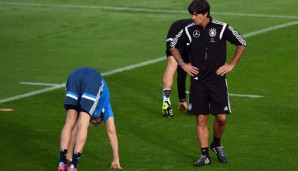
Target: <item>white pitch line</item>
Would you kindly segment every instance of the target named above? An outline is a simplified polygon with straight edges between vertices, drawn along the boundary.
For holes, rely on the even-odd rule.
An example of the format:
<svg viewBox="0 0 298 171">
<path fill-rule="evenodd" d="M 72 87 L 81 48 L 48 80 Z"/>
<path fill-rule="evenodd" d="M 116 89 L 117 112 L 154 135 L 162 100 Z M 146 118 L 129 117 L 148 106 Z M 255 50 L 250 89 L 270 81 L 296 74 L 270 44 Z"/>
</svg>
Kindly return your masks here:
<svg viewBox="0 0 298 171">
<path fill-rule="evenodd" d="M 264 96 L 257 95 L 245 94 L 235 94 L 231 93 L 231 95 L 229 92 L 229 96 L 242 97 L 255 98 L 263 98 Z"/>
<path fill-rule="evenodd" d="M 11 101 L 17 100 L 23 98 L 28 97 L 39 94 L 44 93 L 55 90 L 61 88 L 65 86 L 65 83 L 61 84 L 59 84 L 56 86 L 40 90 L 39 90 L 24 94 L 15 96 L 9 98 L 3 99 L 0 100 L 0 104 Z M 156 63 L 158 62 L 166 59 L 166 57 L 161 57 L 155 59 L 132 65 L 117 69 L 107 72 L 101 74 L 104 76 L 106 76 L 133 69 L 151 64 Z M 289 22 L 291 23 L 287 23 L 275 26 L 270 27 L 260 30 L 252 32 L 243 35 L 246 37 L 246 38 L 255 36 L 261 34 L 271 31 L 286 27 L 298 24 L 298 22 Z"/>
<path fill-rule="evenodd" d="M 130 70 L 144 66 L 156 63 L 167 59 L 166 58 L 164 55 L 164 57 L 160 57 L 155 59 L 143 62 L 137 64 L 131 65 L 121 68 L 117 69 L 101 74 L 102 76 L 106 76 L 122 72 L 129 70 Z"/>
<path fill-rule="evenodd" d="M 20 83 L 29 85 L 46 86 L 50 86 L 55 89 L 58 89 L 65 86 L 65 83 L 61 84 L 53 84 L 43 83 L 25 82 L 20 82 Z M 141 65 L 138 64 L 125 67 L 127 69 L 123 69 L 113 70 L 113 72 L 108 72 L 101 74 L 106 76 L 108 75 L 111 75 L 117 73 L 132 69 L 138 67 L 145 66 L 145 64 L 140 63 Z M 249 94 L 239 94 L 229 93 L 229 96 L 241 97 L 256 98 L 263 98 L 264 96 Z M 44 89 L 41 91 L 37 91 L 35 92 L 42 93 L 47 92 L 53 90 L 50 88 L 48 89 Z M 27 93 L 31 96 L 32 95 L 36 95 L 33 93 Z M 157 58 L 162 60 L 166 57 L 161 57 L 163 58 Z M 186 91 L 187 94 L 189 94 L 189 91 Z M 156 62 L 160 61 L 161 60 L 156 60 Z M 151 65 L 154 62 L 150 62 Z M 29 96 L 24 96 L 27 97 Z"/>
<path fill-rule="evenodd" d="M 212 12 L 211 14 L 221 15 L 230 16 L 248 17 L 256 17 L 260 18 L 258 17 L 267 18 L 275 18 L 290 19 L 298 19 L 298 16 L 294 16 L 280 15 L 264 14 L 255 14 L 249 13 L 251 14 L 243 13 L 237 13 L 221 12 Z"/>
<path fill-rule="evenodd" d="M 264 96 L 249 94 L 239 94 L 229 93 L 229 96 L 240 97 L 255 98 L 263 98 Z M 186 91 L 187 94 L 189 94 L 189 91 Z"/>
<path fill-rule="evenodd" d="M 9 98 L 3 99 L 0 100 L 0 104 L 11 101 L 13 101 L 27 97 L 28 97 L 44 93 L 59 89 L 65 87 L 65 83 L 61 84 L 55 84 L 55 86 L 48 88 L 43 89 L 35 91 L 20 95 L 14 96 Z M 160 57 L 155 59 L 143 62 L 137 64 L 131 65 L 121 68 L 117 69 L 107 72 L 101 73 L 102 76 L 106 76 L 111 75 L 129 70 L 131 70 L 140 67 L 155 63 L 159 62 L 166 59 L 165 55 L 164 57 Z M 41 82 L 40 84 L 42 84 Z"/>
<path fill-rule="evenodd" d="M 140 8 L 124 7 L 103 6 L 82 5 L 78 5 L 56 4 L 49 4 L 29 3 L 9 2 L 0 2 L 0 4 L 5 5 L 18 6 L 39 7 L 61 8 L 78 9 L 99 9 L 104 10 L 125 11 L 139 12 L 156 13 L 183 13 L 187 14 L 187 10 L 175 10 L 155 9 Z M 298 16 L 275 15 L 265 14 L 251 14 L 241 13 L 221 12 L 212 12 L 212 14 L 220 15 L 233 16 L 237 16 L 244 17 L 242 16 L 249 17 L 258 17 L 271 18 L 298 19 Z"/>
<path fill-rule="evenodd" d="M 55 84 L 43 83 L 29 82 L 21 82 L 18 84 L 31 85 L 45 86 L 54 86 L 52 87 L 56 86 L 60 86 L 60 84 Z"/>
<path fill-rule="evenodd" d="M 270 27 L 256 31 L 248 33 L 243 35 L 245 37 L 250 37 L 264 33 L 271 31 L 276 30 L 287 27 L 291 26 L 296 25 L 298 24 L 298 21 L 293 21 L 295 22 L 291 22 L 278 25 Z"/>
<path fill-rule="evenodd" d="M 63 84 L 61 84 L 58 86 L 51 87 L 35 91 L 20 95 L 15 96 L 8 98 L 0 100 L 0 104 L 11 101 L 13 101 L 27 97 L 29 97 L 40 94 L 55 90 L 56 90 L 65 86 L 64 82 Z"/>
</svg>

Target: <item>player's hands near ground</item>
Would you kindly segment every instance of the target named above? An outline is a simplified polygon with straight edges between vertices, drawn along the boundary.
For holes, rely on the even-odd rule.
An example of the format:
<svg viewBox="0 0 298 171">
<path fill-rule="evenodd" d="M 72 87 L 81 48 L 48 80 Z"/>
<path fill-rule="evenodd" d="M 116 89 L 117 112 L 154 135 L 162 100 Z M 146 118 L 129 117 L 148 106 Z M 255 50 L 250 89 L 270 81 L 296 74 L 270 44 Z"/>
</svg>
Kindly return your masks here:
<svg viewBox="0 0 298 171">
<path fill-rule="evenodd" d="M 179 102 L 178 106 L 178 110 L 186 110 L 188 106 L 187 102 L 185 101 L 181 102 Z"/>
<path fill-rule="evenodd" d="M 230 64 L 225 64 L 219 68 L 216 72 L 217 75 L 225 76 L 224 75 L 232 70 L 233 70 L 234 66 Z"/>
<path fill-rule="evenodd" d="M 120 162 L 118 161 L 113 161 L 111 164 L 110 168 L 113 169 L 122 169 L 120 165 Z"/>
</svg>

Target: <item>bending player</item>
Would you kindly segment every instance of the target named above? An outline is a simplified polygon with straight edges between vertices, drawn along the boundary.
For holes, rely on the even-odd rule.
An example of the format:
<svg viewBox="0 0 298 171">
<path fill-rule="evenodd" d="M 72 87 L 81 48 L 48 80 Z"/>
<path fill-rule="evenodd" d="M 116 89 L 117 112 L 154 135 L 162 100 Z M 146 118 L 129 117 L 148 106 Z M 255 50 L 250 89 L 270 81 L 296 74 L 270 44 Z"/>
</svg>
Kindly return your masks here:
<svg viewBox="0 0 298 171">
<path fill-rule="evenodd" d="M 121 169 L 118 152 L 118 143 L 112 109 L 110 103 L 110 95 L 109 90 L 104 80 L 97 71 L 89 68 L 82 68 L 74 69 L 71 73 L 66 84 L 66 99 L 64 104 L 67 114 L 64 126 L 61 132 L 60 151 L 60 162 L 58 167 L 58 171 L 77 171 L 77 165 L 86 141 L 90 119 L 94 118 L 99 120 L 90 120 L 95 123 L 100 123 L 102 117 L 106 124 L 107 130 L 113 152 L 113 161 L 111 165 L 112 167 Z M 74 150 L 71 163 L 67 169 L 67 162 L 66 158 L 71 140 L 73 134 Z"/>
<path fill-rule="evenodd" d="M 170 45 L 174 39 L 177 33 L 188 25 L 194 22 L 193 21 L 192 19 L 183 19 L 174 22 L 169 29 L 166 41 L 166 47 L 167 63 L 165 71 L 163 77 L 163 103 L 162 108 L 163 116 L 166 117 L 172 117 L 174 116 L 171 105 L 170 98 L 171 89 L 173 84 L 173 80 L 176 70 L 177 72 L 177 83 L 178 93 L 179 99 L 178 110 L 183 110 L 187 109 L 186 95 L 185 90 L 185 84 L 187 73 L 179 66 L 178 68 L 178 63 L 174 57 L 172 55 L 170 51 Z M 185 62 L 189 63 L 189 58 L 186 47 L 180 47 L 179 50 L 181 55 Z"/>
</svg>

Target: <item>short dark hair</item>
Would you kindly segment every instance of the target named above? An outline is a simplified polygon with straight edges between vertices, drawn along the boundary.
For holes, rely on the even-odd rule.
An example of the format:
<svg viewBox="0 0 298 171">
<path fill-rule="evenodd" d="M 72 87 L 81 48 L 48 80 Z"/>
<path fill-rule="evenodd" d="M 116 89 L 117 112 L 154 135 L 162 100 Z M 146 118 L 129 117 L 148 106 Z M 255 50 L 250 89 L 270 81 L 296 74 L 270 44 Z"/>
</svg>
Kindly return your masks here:
<svg viewBox="0 0 298 171">
<path fill-rule="evenodd" d="M 193 0 L 190 4 L 188 8 L 189 13 L 193 15 L 194 14 L 206 14 L 204 13 L 208 12 L 208 17 L 210 17 L 210 7 L 209 3 L 205 0 Z"/>
</svg>

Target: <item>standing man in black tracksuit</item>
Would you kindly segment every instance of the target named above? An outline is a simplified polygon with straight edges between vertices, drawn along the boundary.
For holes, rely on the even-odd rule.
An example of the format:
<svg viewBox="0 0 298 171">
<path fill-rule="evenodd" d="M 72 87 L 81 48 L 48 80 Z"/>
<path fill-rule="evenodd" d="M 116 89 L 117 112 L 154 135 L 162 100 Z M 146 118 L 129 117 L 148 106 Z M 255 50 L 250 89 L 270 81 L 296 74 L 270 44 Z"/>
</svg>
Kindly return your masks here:
<svg viewBox="0 0 298 171">
<path fill-rule="evenodd" d="M 191 75 L 191 83 L 188 110 L 188 112 L 197 116 L 197 135 L 199 140 L 202 156 L 192 165 L 197 166 L 202 166 L 211 164 L 208 148 L 209 144 L 208 145 L 209 132 L 207 122 L 208 113 L 214 114 L 215 118 L 213 126 L 213 140 L 210 145 L 210 149 L 215 152 L 219 161 L 223 163 L 227 163 L 227 160 L 220 142 L 225 129 L 227 118 L 227 114 L 231 113 L 227 87 L 226 74 L 233 69 L 241 57 L 246 46 L 246 42 L 242 36 L 230 26 L 223 22 L 211 18 L 210 13 L 210 6 L 206 0 L 193 0 L 187 9 L 191 15 L 194 22 L 178 32 L 175 38 L 172 42 L 170 51 L 184 71 L 185 71 Z M 227 41 L 235 45 L 236 49 L 234 55 L 229 63 L 226 63 L 226 43 Z M 177 48 L 187 45 L 189 52 L 190 60 L 190 64 L 184 63 L 184 62 Z"/>
</svg>

